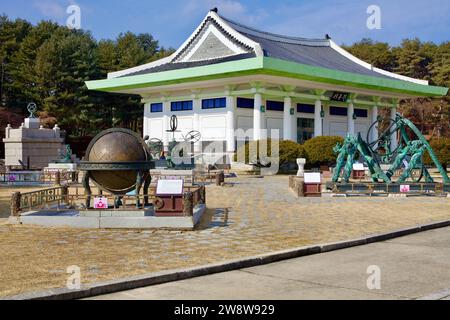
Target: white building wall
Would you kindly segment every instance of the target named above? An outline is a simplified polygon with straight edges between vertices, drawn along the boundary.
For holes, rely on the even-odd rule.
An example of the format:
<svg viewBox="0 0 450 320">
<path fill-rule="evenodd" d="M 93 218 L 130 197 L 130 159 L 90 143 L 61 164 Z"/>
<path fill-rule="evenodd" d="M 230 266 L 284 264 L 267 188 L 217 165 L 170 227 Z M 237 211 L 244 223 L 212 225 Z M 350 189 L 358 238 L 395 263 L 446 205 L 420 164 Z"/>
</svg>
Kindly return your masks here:
<svg viewBox="0 0 450 320">
<path fill-rule="evenodd" d="M 175 135 L 177 140 L 182 139 L 182 135 L 186 135 L 189 131 L 194 130 L 194 110 L 190 111 L 184 111 L 170 112 L 170 102 L 166 102 L 164 112 L 160 113 L 150 113 L 150 103 L 145 103 L 144 120 L 144 135 L 148 135 L 151 138 L 157 138 L 162 140 L 165 134 L 164 117 L 165 115 L 167 123 L 172 115 L 177 115 L 178 119 L 178 131 Z M 201 105 L 198 111 L 198 129 L 202 135 L 202 141 L 227 141 L 227 108 L 211 109 L 201 109 Z M 322 120 L 322 127 L 323 135 L 328 136 L 332 135 L 337 136 L 346 137 L 348 130 L 348 118 L 345 116 L 331 116 L 329 110 L 329 104 L 323 104 L 324 116 Z M 279 136 L 283 139 L 283 121 L 284 113 L 280 111 L 267 110 L 262 118 L 265 123 L 261 123 L 261 128 L 267 128 L 267 132 L 270 138 L 271 129 L 279 130 Z M 245 131 L 253 128 L 254 122 L 253 120 L 254 110 L 245 108 L 237 108 L 236 101 L 236 96 L 235 98 L 234 120 L 235 130 L 241 129 Z M 368 109 L 368 118 L 357 118 L 355 121 L 355 134 L 360 132 L 363 139 L 366 139 L 367 132 L 371 122 L 371 109 L 367 107 L 355 106 L 356 109 Z M 291 136 L 297 141 L 297 118 L 315 119 L 315 115 L 311 113 L 301 113 L 297 112 L 297 101 L 293 99 L 291 104 L 294 111 Z M 168 141 L 172 139 L 171 133 L 168 133 Z M 254 139 L 250 133 L 249 140 Z M 225 96 L 218 95 L 217 98 L 221 98 Z M 265 99 L 262 104 L 267 105 Z M 314 102 L 308 103 L 314 106 Z M 169 122 L 165 127 L 169 128 Z M 283 99 L 272 99 L 279 101 Z M 180 99 L 175 99 L 172 101 L 177 101 Z"/>
<path fill-rule="evenodd" d="M 216 112 L 218 113 L 210 112 L 200 116 L 200 131 L 203 140 L 210 141 L 226 141 L 226 112 Z"/>
<path fill-rule="evenodd" d="M 278 130 L 278 135 L 282 140 L 283 136 L 283 112 L 281 111 L 266 110 L 266 114 L 265 119 L 266 119 L 265 128 L 267 128 L 267 134 L 270 139 L 271 136 L 271 130 Z"/>
<path fill-rule="evenodd" d="M 236 125 L 237 123 L 236 129 L 241 129 L 245 131 L 252 129 L 253 129 L 253 109 L 240 108 L 236 108 L 235 112 L 236 120 Z M 249 137 L 249 138 L 253 140 L 253 136 L 251 133 Z"/>
</svg>

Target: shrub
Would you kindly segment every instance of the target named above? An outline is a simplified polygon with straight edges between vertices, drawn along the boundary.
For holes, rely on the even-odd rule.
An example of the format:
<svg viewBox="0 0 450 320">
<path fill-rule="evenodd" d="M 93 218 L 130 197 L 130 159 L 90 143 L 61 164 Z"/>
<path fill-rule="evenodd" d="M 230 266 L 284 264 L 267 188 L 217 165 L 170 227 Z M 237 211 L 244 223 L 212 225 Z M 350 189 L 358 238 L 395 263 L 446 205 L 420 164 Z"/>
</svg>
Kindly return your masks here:
<svg viewBox="0 0 450 320">
<path fill-rule="evenodd" d="M 434 152 L 438 158 L 439 162 L 446 168 L 450 163 L 450 138 L 443 138 L 439 139 L 434 139 L 430 141 L 430 145 Z M 429 155 L 427 151 L 425 151 L 424 160 L 425 165 L 430 165 L 434 166 L 434 163 Z"/>
<path fill-rule="evenodd" d="M 238 148 L 237 152 L 234 157 L 235 162 L 236 161 L 242 161 L 242 159 L 246 159 L 243 162 L 247 164 L 252 163 L 256 163 L 257 160 L 261 160 L 259 158 L 259 147 L 262 142 L 266 143 L 266 141 L 261 140 L 263 141 L 248 141 L 243 145 L 242 145 Z M 271 154 L 271 144 L 269 139 L 267 142 L 267 155 L 270 156 Z M 250 154 L 250 149 L 257 152 L 256 154 Z"/>
<path fill-rule="evenodd" d="M 293 141 L 288 140 L 284 141 L 284 140 L 279 142 L 279 153 L 280 165 L 281 165 L 292 162 L 295 163 L 297 158 L 304 158 L 308 157 L 306 155 L 305 148 L 301 145 Z"/>
<path fill-rule="evenodd" d="M 282 165 L 288 163 L 295 163 L 297 158 L 305 158 L 306 154 L 305 150 L 303 146 L 295 142 L 287 140 L 286 141 L 282 140 L 283 141 L 279 141 L 279 164 Z M 254 154 L 250 155 L 250 147 L 253 150 L 257 150 L 259 156 L 259 151 L 261 143 L 266 143 L 266 141 L 251 141 L 247 142 L 237 150 L 237 153 L 234 158 L 235 161 L 243 159 L 245 159 L 245 163 L 256 163 L 259 158 Z M 274 140 L 267 139 L 267 155 L 270 156 L 272 155 L 272 149 Z"/>
<path fill-rule="evenodd" d="M 343 137 L 331 136 L 319 136 L 321 137 L 316 137 L 305 142 L 304 147 L 307 156 L 308 162 L 307 162 L 309 167 L 314 166 L 329 165 L 327 166 L 333 165 L 336 161 L 337 155 L 334 154 L 333 149 L 337 143 L 343 143 L 344 141 Z"/>
</svg>

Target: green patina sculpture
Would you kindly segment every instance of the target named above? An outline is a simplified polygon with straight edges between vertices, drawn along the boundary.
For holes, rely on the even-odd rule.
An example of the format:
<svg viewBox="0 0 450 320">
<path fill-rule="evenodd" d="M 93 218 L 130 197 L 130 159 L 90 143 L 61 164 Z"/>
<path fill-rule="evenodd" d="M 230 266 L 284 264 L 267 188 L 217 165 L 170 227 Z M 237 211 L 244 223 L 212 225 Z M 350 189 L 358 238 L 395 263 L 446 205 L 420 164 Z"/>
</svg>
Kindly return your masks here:
<svg viewBox="0 0 450 320">
<path fill-rule="evenodd" d="M 379 139 L 371 143 L 363 140 L 360 135 L 356 136 L 348 135 L 344 141 L 343 145 L 337 144 L 333 150 L 338 156 L 335 170 L 332 178 L 333 182 L 338 182 L 342 172 L 342 177 L 341 181 L 348 183 L 353 169 L 353 164 L 359 155 L 367 165 L 369 169 L 372 181 L 377 183 L 381 180 L 386 183 L 390 183 L 395 182 L 392 179 L 396 171 L 403 169 L 403 170 L 396 182 L 404 182 L 409 178 L 416 182 L 420 181 L 424 176 L 426 182 L 433 182 L 433 179 L 423 164 L 423 156 L 425 152 L 428 152 L 435 165 L 442 177 L 444 183 L 450 183 L 450 180 L 445 169 L 442 166 L 428 142 L 415 125 L 409 120 L 397 114 L 395 119 L 388 129 L 380 135 Z M 395 150 L 390 151 L 390 137 L 399 133 L 400 138 L 398 146 Z M 382 170 L 379 160 L 382 163 L 392 164 L 386 172 Z M 409 129 L 417 140 L 410 140 L 410 136 L 407 131 Z M 419 174 L 418 178 L 414 176 L 414 170 L 419 170 Z M 381 154 L 378 152 L 379 148 L 385 151 Z"/>
<path fill-rule="evenodd" d="M 70 162 L 72 161 L 72 151 L 70 145 L 66 145 L 66 150 L 65 155 L 63 160 Z"/>
<path fill-rule="evenodd" d="M 72 150 L 69 144 L 65 146 L 65 151 L 61 151 L 60 154 L 60 159 L 55 160 L 54 163 L 73 163 L 72 156 Z"/>
</svg>

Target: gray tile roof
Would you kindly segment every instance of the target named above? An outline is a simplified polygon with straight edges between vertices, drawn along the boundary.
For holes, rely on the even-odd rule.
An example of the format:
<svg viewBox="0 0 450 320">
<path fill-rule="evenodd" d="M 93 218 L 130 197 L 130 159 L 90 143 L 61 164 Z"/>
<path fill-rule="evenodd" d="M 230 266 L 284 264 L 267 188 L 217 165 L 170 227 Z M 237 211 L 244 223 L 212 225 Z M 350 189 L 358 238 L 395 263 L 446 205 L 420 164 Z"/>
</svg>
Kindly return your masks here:
<svg viewBox="0 0 450 320">
<path fill-rule="evenodd" d="M 181 62 L 173 63 L 171 62 L 147 69 L 124 75 L 121 77 L 140 75 L 159 72 L 166 71 L 182 69 L 186 68 L 202 66 L 231 61 L 239 60 L 244 59 L 250 58 L 254 58 L 256 56 L 254 52 L 248 53 L 231 56 L 222 58 L 206 60 L 202 61 L 185 62 Z"/>
<path fill-rule="evenodd" d="M 328 39 L 310 39 L 278 35 L 257 30 L 240 24 L 223 17 L 220 17 L 224 20 L 234 29 L 241 34 L 261 45 L 265 56 L 294 62 L 303 64 L 370 76 L 393 79 L 392 78 L 366 68 L 354 62 L 341 54 L 332 48 Z M 123 75 L 123 77 L 153 73 L 214 64 L 223 62 L 232 61 L 250 58 L 257 55 L 253 52 L 242 54 L 227 57 L 202 61 L 184 62 L 171 62 L 158 66 L 136 72 Z M 221 32 L 229 36 L 221 27 Z M 214 20 L 209 22 L 217 24 Z M 202 26 L 203 28 L 208 21 Z"/>
<path fill-rule="evenodd" d="M 313 66 L 322 67 L 342 71 L 371 76 L 386 78 L 392 78 L 368 69 L 354 62 L 331 48 L 329 40 L 325 39 L 309 39 L 292 37 L 277 35 L 271 33 L 263 32 L 257 30 L 240 24 L 227 19 L 228 18 L 221 17 L 234 29 L 243 35 L 260 44 L 266 56 Z"/>
</svg>

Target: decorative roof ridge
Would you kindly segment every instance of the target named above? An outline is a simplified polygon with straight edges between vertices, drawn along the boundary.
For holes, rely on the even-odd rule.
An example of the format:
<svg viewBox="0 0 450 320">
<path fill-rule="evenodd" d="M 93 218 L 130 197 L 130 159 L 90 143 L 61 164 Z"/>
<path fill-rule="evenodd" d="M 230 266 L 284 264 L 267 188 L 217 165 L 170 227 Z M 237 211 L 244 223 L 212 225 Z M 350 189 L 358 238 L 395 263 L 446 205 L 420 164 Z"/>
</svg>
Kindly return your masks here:
<svg viewBox="0 0 450 320">
<path fill-rule="evenodd" d="M 294 44 L 314 46 L 320 46 L 329 47 L 330 43 L 329 39 L 307 38 L 298 37 L 282 35 L 268 32 L 259 30 L 255 28 L 244 25 L 240 23 L 224 17 L 220 15 L 220 17 L 239 33 L 247 34 L 266 39 L 274 41 Z"/>
<path fill-rule="evenodd" d="M 202 31 L 207 23 L 210 21 L 215 24 L 216 28 L 225 35 L 228 36 L 231 41 L 245 49 L 256 54 L 256 56 L 263 56 L 264 54 L 260 44 L 250 39 L 234 29 L 213 10 L 211 10 L 203 20 L 202 22 L 185 42 L 174 53 L 169 56 L 146 64 L 123 70 L 108 73 L 108 79 L 126 76 L 126 75 L 138 72 L 171 63 L 176 63 L 176 61 L 186 50 L 198 36 Z"/>
<path fill-rule="evenodd" d="M 160 70 L 165 71 L 178 70 L 180 66 L 183 67 L 188 68 L 207 65 L 214 63 L 230 62 L 231 61 L 250 58 L 254 58 L 256 55 L 253 51 L 248 53 L 244 53 L 222 57 L 202 60 L 192 61 L 186 61 L 172 62 L 155 66 L 151 68 L 140 70 L 123 76 L 121 77 L 125 77 L 156 72 L 160 72 Z"/>
<path fill-rule="evenodd" d="M 176 63 L 181 61 L 177 61 L 188 49 L 199 36 L 203 30 L 204 30 L 208 23 L 212 23 L 221 33 L 229 37 L 231 41 L 248 51 L 254 51 L 254 49 L 233 36 L 229 33 L 211 16 L 207 16 L 207 17 L 202 23 L 200 27 L 195 34 L 196 35 L 193 35 L 188 43 L 184 45 L 182 50 L 181 50 L 172 58 L 171 63 Z"/>
</svg>

